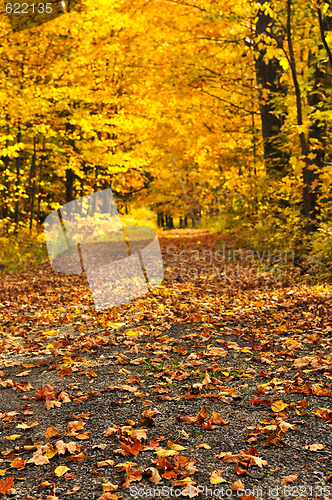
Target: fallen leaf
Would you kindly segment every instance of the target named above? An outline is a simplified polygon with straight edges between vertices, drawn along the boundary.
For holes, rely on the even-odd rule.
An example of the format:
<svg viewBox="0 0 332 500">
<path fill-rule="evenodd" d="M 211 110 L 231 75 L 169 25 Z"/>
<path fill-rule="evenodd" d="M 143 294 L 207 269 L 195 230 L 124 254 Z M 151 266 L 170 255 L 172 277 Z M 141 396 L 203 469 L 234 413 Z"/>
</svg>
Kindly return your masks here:
<svg viewBox="0 0 332 500">
<path fill-rule="evenodd" d="M 281 485 L 285 485 L 291 483 L 292 483 L 297 480 L 298 476 L 299 475 L 288 475 L 290 476 L 286 476 L 282 477 L 281 481 Z"/>
<path fill-rule="evenodd" d="M 11 462 L 11 468 L 21 469 L 24 468 L 26 461 L 27 460 L 22 460 L 21 458 L 17 457 Z"/>
<path fill-rule="evenodd" d="M 236 491 L 240 489 L 244 490 L 245 488 L 245 487 L 242 481 L 240 479 L 238 480 L 232 484 L 231 489 L 232 491 Z"/>
<path fill-rule="evenodd" d="M 18 439 L 22 437 L 22 435 L 12 434 L 14 435 L 6 436 L 5 438 L 6 440 L 13 441 Z"/>
<path fill-rule="evenodd" d="M 174 443 L 170 441 L 167 441 L 167 445 L 169 449 L 177 451 L 181 451 L 187 449 L 181 445 Z"/>
<path fill-rule="evenodd" d="M 177 454 L 177 451 L 174 450 L 160 449 L 161 450 L 157 450 L 156 453 L 158 457 L 164 457 L 173 456 Z"/>
<path fill-rule="evenodd" d="M 305 448 L 311 451 L 325 450 L 325 446 L 326 445 L 322 444 L 314 443 L 316 444 L 306 445 Z"/>
<path fill-rule="evenodd" d="M 59 477 L 63 476 L 66 472 L 70 470 L 71 469 L 66 466 L 58 466 L 54 471 L 55 475 Z"/>
<path fill-rule="evenodd" d="M 53 427 L 48 427 L 46 431 L 45 436 L 49 439 L 56 435 L 58 435 L 58 431 Z"/>
<path fill-rule="evenodd" d="M 49 460 L 46 455 L 45 457 L 42 453 L 43 453 L 41 449 L 39 448 L 35 453 L 34 451 L 33 457 L 28 460 L 27 463 L 33 463 L 36 465 L 42 465 L 50 463 L 49 462 Z"/>
<path fill-rule="evenodd" d="M 275 400 L 271 406 L 272 411 L 276 412 L 280 412 L 282 411 L 289 406 L 288 404 L 281 400 L 277 400 L 276 402 Z"/>
<path fill-rule="evenodd" d="M 87 456 L 82 452 L 76 455 L 71 455 L 67 458 L 74 462 L 78 462 L 83 460 Z"/>
<path fill-rule="evenodd" d="M 222 483 L 227 481 L 222 477 L 222 470 L 219 471 L 213 471 L 210 477 L 210 483 L 213 484 L 217 484 Z"/>
<path fill-rule="evenodd" d="M 75 493 L 80 490 L 81 486 L 77 486 L 79 485 L 75 486 L 70 490 L 67 490 L 65 494 L 66 495 L 71 495 Z"/>
<path fill-rule="evenodd" d="M 97 466 L 98 468 L 103 467 L 111 466 L 114 465 L 114 460 L 107 459 L 109 460 L 105 460 L 103 461 L 97 462 Z"/>
<path fill-rule="evenodd" d="M 102 488 L 105 494 L 107 492 L 117 491 L 118 489 L 118 485 L 114 485 L 114 484 L 107 482 L 109 483 L 104 483 L 102 484 Z"/>
<path fill-rule="evenodd" d="M 12 486 L 14 480 L 14 476 L 10 476 L 12 477 L 6 478 L 5 480 L 1 480 L 0 478 L 0 493 L 5 495 L 6 494 L 11 492 Z"/>
</svg>

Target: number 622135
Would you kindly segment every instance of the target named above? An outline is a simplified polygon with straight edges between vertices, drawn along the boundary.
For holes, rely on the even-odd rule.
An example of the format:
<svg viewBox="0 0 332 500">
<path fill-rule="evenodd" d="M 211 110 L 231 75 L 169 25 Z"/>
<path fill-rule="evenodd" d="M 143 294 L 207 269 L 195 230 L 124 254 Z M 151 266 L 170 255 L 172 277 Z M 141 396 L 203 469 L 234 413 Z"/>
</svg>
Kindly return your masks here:
<svg viewBox="0 0 332 500">
<path fill-rule="evenodd" d="M 52 3 L 33 3 L 29 5 L 26 3 L 19 4 L 19 3 L 5 3 L 6 13 L 11 14 L 29 14 L 40 13 L 38 14 L 47 13 L 52 13 Z"/>
</svg>

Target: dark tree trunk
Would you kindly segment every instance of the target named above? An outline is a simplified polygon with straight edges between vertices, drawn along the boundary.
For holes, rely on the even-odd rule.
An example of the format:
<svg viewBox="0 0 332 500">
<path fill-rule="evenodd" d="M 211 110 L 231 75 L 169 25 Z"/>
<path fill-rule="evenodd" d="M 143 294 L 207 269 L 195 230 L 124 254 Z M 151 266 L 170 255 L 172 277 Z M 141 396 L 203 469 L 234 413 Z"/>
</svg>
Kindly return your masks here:
<svg viewBox="0 0 332 500">
<path fill-rule="evenodd" d="M 15 228 L 14 233 L 17 234 L 19 221 L 20 211 L 19 202 L 19 198 L 20 176 L 20 166 L 21 158 L 19 154 L 16 159 L 16 179 L 15 200 L 15 211 L 14 216 Z M 17 143 L 21 143 L 21 135 L 20 126 L 19 129 L 17 136 Z"/>
<path fill-rule="evenodd" d="M 174 229 L 173 216 L 168 214 L 166 216 L 166 227 L 169 229 Z"/>
<path fill-rule="evenodd" d="M 256 57 L 255 64 L 257 84 L 259 88 L 260 98 L 260 108 L 263 140 L 264 156 L 266 166 L 270 175 L 275 176 L 279 176 L 286 173 L 289 162 L 290 154 L 281 147 L 282 140 L 280 134 L 286 116 L 278 116 L 274 110 L 273 99 L 278 96 L 282 98 L 286 96 L 288 87 L 281 83 L 279 78 L 283 75 L 283 70 L 276 58 L 272 59 L 267 62 L 263 59 L 266 53 L 263 42 L 259 42 L 259 46 L 256 45 Z M 258 19 L 256 25 L 256 35 L 260 35 L 265 32 L 267 28 L 272 29 L 272 18 L 262 10 L 259 10 Z M 266 0 L 259 0 L 259 4 L 264 4 Z"/>
<path fill-rule="evenodd" d="M 72 169 L 66 169 L 66 178 L 65 182 L 66 194 L 66 203 L 67 203 L 73 200 L 73 189 L 75 177 L 75 175 Z"/>
<path fill-rule="evenodd" d="M 158 213 L 158 226 L 163 228 L 165 226 L 164 215 L 163 213 Z"/>
<path fill-rule="evenodd" d="M 31 163 L 30 176 L 30 198 L 29 202 L 30 208 L 30 231 L 32 228 L 33 223 L 34 207 L 35 196 L 36 186 L 36 137 L 34 137 L 33 140 L 33 154 Z"/>
</svg>

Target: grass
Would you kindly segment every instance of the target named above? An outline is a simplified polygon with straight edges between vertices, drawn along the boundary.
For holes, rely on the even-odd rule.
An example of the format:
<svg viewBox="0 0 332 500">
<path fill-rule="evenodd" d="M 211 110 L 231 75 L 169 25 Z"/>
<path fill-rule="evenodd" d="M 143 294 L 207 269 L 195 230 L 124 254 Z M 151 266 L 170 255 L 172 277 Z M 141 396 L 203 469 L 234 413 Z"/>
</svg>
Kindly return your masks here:
<svg viewBox="0 0 332 500">
<path fill-rule="evenodd" d="M 144 371 L 148 371 L 152 373 L 157 373 L 161 371 L 168 370 L 172 371 L 177 369 L 180 363 L 180 359 L 166 359 L 168 360 L 164 360 L 160 363 L 151 361 L 144 361 L 144 365 L 140 366 L 140 370 Z"/>
<path fill-rule="evenodd" d="M 15 273 L 21 272 L 28 268 L 33 268 L 48 260 L 48 255 L 43 232 L 21 228 L 16 235 L 12 234 L 0 236 L 0 273 L 12 272 Z"/>
</svg>

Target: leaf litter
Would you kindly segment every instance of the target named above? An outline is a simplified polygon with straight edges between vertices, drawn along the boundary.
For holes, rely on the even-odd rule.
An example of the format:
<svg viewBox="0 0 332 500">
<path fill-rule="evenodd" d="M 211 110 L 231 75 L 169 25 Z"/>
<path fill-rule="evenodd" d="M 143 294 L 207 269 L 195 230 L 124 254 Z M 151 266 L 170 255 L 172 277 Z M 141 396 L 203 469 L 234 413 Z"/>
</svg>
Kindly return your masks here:
<svg viewBox="0 0 332 500">
<path fill-rule="evenodd" d="M 228 485 L 236 498 L 240 489 L 304 486 L 314 491 L 319 487 L 331 487 L 332 358 L 331 291 L 328 285 L 307 286 L 292 268 L 285 269 L 282 279 L 276 280 L 269 275 L 246 279 L 215 274 L 214 263 L 206 259 L 192 260 L 190 256 L 213 255 L 221 240 L 231 245 L 227 235 L 212 235 L 205 231 L 171 231 L 161 234 L 166 278 L 159 288 L 127 305 L 95 313 L 86 278 L 55 274 L 47 263 L 37 270 L 3 277 L 0 295 L 1 325 L 0 392 L 0 495 L 24 500 L 64 498 L 89 499 L 128 498 L 130 485 L 182 487 L 183 499 L 194 494 L 198 485 Z M 188 275 L 194 264 L 197 272 Z"/>
</svg>

